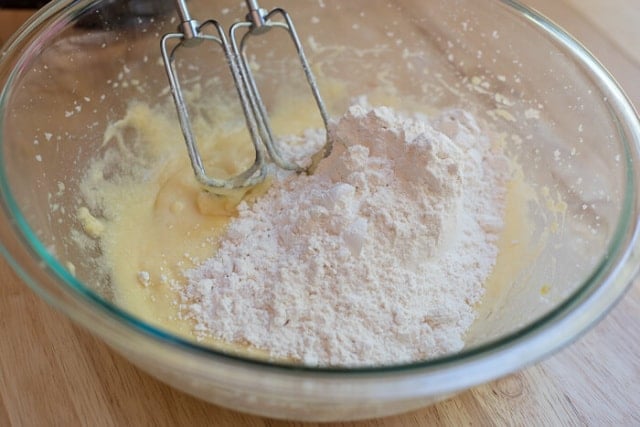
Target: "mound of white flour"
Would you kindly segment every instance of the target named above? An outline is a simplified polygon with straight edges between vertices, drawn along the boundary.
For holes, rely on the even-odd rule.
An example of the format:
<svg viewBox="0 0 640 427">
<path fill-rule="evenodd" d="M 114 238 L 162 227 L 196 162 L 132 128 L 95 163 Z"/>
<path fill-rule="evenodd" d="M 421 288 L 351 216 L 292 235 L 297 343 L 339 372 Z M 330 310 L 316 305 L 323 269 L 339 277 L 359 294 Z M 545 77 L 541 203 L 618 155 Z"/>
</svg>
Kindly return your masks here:
<svg viewBox="0 0 640 427">
<path fill-rule="evenodd" d="M 502 153 L 493 149 L 487 137 L 483 135 L 472 116 L 460 110 L 448 111 L 432 121 L 422 118 L 407 118 L 387 108 L 367 109 L 354 105 L 335 127 L 336 146 L 333 152 L 312 176 L 290 176 L 273 184 L 268 193 L 252 204 L 241 203 L 238 218 L 231 222 L 215 257 L 184 273 L 189 283 L 182 293 L 187 317 L 194 319 L 196 335 L 245 344 L 268 351 L 273 358 L 292 358 L 310 365 L 354 366 L 392 364 L 414 361 L 462 350 L 463 336 L 474 320 L 474 306 L 483 295 L 483 286 L 497 258 L 496 240 L 501 229 L 508 164 Z"/>
</svg>

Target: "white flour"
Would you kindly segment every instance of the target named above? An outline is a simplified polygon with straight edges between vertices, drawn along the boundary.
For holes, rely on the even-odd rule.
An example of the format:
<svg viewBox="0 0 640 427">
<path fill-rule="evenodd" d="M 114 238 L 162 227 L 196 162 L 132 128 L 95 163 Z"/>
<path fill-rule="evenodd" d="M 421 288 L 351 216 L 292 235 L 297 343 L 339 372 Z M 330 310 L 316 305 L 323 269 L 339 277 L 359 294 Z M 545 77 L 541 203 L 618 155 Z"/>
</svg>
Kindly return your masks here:
<svg viewBox="0 0 640 427">
<path fill-rule="evenodd" d="M 313 176 L 290 176 L 274 183 L 269 192 L 252 205 L 240 204 L 238 218 L 232 221 L 215 256 L 185 274 L 189 283 L 182 293 L 186 309 L 184 315 L 194 320 L 196 334 L 249 345 L 269 352 L 273 357 L 298 359 L 309 365 L 381 365 L 414 361 L 461 350 L 464 344 L 463 336 L 474 320 L 474 306 L 483 295 L 483 285 L 496 261 L 498 234 L 501 230 L 508 165 L 505 158 L 480 131 L 473 117 L 462 111 L 448 111 L 431 122 L 423 117 L 408 119 L 387 108 L 366 109 L 356 105 L 336 124 L 336 148 Z"/>
</svg>

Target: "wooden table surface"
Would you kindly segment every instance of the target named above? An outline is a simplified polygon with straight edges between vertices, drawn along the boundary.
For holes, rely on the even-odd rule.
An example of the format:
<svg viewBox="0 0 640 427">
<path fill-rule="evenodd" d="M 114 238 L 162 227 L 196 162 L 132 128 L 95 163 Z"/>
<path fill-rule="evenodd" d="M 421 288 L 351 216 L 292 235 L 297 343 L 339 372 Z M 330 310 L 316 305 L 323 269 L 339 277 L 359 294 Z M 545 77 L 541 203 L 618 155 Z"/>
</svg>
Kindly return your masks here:
<svg viewBox="0 0 640 427">
<path fill-rule="evenodd" d="M 301 423 L 268 420 L 223 409 L 189 397 L 149 377 L 48 306 L 23 285 L 4 261 L 0 261 L 0 425 L 199 425 L 232 426 L 297 426 Z M 637 282 L 612 312 L 596 327 L 574 344 L 539 364 L 502 379 L 473 389 L 433 406 L 408 414 L 382 419 L 336 425 L 368 427 L 377 426 L 470 425 L 589 425 L 640 426 L 640 286 Z M 550 17 L 583 42 L 613 73 L 635 104 L 640 106 L 640 5 L 637 0 L 529 0 L 525 2 Z M 17 12 L 0 11 L 0 40 L 6 31 L 25 15 Z"/>
</svg>

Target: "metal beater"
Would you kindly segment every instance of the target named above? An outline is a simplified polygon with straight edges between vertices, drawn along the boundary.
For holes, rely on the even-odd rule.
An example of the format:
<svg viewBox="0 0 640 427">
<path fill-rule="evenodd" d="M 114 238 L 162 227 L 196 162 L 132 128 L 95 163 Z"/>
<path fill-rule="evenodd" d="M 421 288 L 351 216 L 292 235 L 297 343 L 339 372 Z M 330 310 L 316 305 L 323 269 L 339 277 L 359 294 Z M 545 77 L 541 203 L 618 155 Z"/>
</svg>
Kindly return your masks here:
<svg viewBox="0 0 640 427">
<path fill-rule="evenodd" d="M 176 33 L 164 34 L 161 43 L 162 56 L 188 152 L 196 178 L 206 189 L 215 193 L 223 193 L 227 190 L 250 187 L 262 181 L 266 174 L 264 146 L 272 161 L 281 168 L 299 172 L 312 172 L 322 158 L 327 157 L 332 149 L 328 129 L 328 115 L 312 72 L 291 18 L 285 10 L 278 8 L 268 11 L 260 7 L 257 0 L 245 0 L 249 11 L 244 21 L 237 22 L 230 27 L 228 37 L 220 24 L 212 18 L 201 23 L 191 18 L 185 0 L 176 0 L 177 9 L 181 22 Z M 195 46 L 207 41 L 219 44 L 222 48 L 230 68 L 231 74 L 238 93 L 247 125 L 255 151 L 255 159 L 251 167 L 235 176 L 227 179 L 214 178 L 207 175 L 193 133 L 188 111 L 178 77 L 175 61 L 175 55 L 178 48 Z M 252 37 L 264 34 L 274 28 L 281 28 L 288 32 L 295 46 L 301 65 L 327 131 L 327 139 L 322 149 L 313 155 L 311 164 L 308 168 L 303 168 L 283 158 L 275 143 L 268 115 L 249 64 L 246 53 L 247 41 Z M 210 27 L 215 30 L 215 35 L 203 32 Z M 177 42 L 173 48 L 168 45 Z"/>
</svg>

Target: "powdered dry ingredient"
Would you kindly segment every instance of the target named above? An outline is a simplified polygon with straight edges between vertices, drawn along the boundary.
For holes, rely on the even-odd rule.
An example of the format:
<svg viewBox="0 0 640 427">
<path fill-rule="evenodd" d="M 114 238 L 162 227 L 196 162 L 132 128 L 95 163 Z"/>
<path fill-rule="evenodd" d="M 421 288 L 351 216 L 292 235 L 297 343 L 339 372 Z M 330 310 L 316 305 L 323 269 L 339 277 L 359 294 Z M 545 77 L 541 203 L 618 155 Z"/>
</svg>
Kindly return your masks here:
<svg viewBox="0 0 640 427">
<path fill-rule="evenodd" d="M 184 272 L 188 284 L 181 290 L 183 317 L 193 321 L 195 335 L 200 339 L 212 338 L 265 350 L 274 358 L 290 358 L 311 365 L 355 366 L 406 363 L 462 350 L 464 334 L 475 319 L 474 306 L 483 295 L 483 285 L 495 263 L 509 169 L 507 159 L 481 131 L 473 116 L 461 110 L 447 111 L 431 121 L 424 117 L 407 118 L 389 108 L 368 109 L 353 105 L 335 127 L 336 146 L 331 156 L 323 161 L 316 173 L 310 176 L 291 175 L 275 182 L 266 194 L 253 203 L 240 203 L 237 218 L 230 222 L 215 256 Z"/>
</svg>

